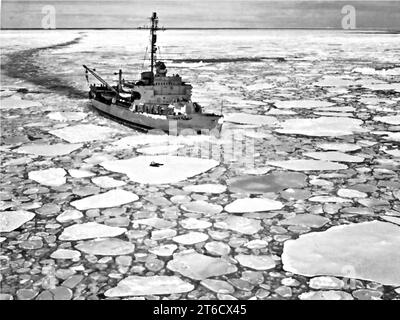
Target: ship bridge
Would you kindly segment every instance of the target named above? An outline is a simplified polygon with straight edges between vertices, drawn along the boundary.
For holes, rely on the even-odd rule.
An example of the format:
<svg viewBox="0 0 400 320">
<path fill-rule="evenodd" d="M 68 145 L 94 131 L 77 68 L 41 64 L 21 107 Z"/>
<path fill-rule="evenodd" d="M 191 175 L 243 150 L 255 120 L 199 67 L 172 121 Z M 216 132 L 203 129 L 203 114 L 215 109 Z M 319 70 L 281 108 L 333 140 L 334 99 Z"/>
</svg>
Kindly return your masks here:
<svg viewBox="0 0 400 320">
<path fill-rule="evenodd" d="M 182 79 L 178 74 L 174 74 L 171 76 L 167 76 L 167 70 L 165 64 L 158 60 L 155 65 L 156 71 L 154 75 L 150 72 L 143 72 L 141 75 L 141 80 L 136 83 L 132 90 L 138 94 L 136 96 L 140 99 L 135 99 L 135 104 L 154 104 L 167 105 L 174 102 L 185 101 L 191 101 L 192 86 L 182 81 Z"/>
</svg>

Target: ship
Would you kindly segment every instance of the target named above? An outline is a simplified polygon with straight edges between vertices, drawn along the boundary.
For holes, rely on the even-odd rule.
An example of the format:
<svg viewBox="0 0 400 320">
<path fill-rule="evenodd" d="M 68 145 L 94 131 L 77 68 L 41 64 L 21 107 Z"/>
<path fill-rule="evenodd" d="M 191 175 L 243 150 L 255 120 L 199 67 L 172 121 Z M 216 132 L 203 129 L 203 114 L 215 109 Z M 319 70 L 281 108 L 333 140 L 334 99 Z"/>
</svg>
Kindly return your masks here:
<svg viewBox="0 0 400 320">
<path fill-rule="evenodd" d="M 157 59 L 157 31 L 166 29 L 158 26 L 159 20 L 155 11 L 150 18 L 151 25 L 145 28 L 150 30 L 150 71 L 140 72 L 140 80 L 124 80 L 121 68 L 118 73 L 118 81 L 114 86 L 108 83 L 93 69 L 84 65 L 86 79 L 89 83 L 89 98 L 93 107 L 102 114 L 112 119 L 141 131 L 160 130 L 170 134 L 193 133 L 198 134 L 206 132 L 213 132 L 219 135 L 223 122 L 223 114 L 206 113 L 200 104 L 192 101 L 192 85 L 184 81 L 179 74 L 167 75 L 167 68 L 165 63 Z M 89 73 L 96 78 L 101 84 L 90 84 L 88 79 Z"/>
</svg>

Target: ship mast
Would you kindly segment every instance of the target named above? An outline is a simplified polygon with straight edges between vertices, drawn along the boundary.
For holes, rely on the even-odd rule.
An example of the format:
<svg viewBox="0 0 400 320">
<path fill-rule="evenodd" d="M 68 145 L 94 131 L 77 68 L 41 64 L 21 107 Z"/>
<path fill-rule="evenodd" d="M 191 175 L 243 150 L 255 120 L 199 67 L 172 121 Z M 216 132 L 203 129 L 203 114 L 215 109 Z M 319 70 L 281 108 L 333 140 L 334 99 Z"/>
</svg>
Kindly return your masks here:
<svg viewBox="0 0 400 320">
<path fill-rule="evenodd" d="M 153 12 L 153 14 L 151 18 L 151 26 L 150 30 L 151 40 L 151 72 L 154 76 L 154 66 L 156 58 L 156 53 L 157 49 L 156 45 L 157 37 L 156 32 L 161 29 L 158 28 L 158 18 L 156 12 Z"/>
</svg>

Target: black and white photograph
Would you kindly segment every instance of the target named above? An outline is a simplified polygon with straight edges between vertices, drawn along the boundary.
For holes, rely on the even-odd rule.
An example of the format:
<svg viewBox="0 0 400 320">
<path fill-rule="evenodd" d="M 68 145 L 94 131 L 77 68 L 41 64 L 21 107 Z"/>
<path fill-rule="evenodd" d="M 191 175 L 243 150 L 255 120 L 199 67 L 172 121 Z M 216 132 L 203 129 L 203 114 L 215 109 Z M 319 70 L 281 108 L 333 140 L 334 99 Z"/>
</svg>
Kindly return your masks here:
<svg viewBox="0 0 400 320">
<path fill-rule="evenodd" d="M 204 319 L 213 316 L 244 318 L 256 305 L 265 312 L 272 300 L 286 301 L 323 300 L 400 300 L 400 1 L 286 0 L 2 0 L 1 5 L 0 171 L 0 300 L 11 307 L 18 300 L 115 300 L 137 309 L 149 300 L 143 316 L 132 314 L 131 319 Z"/>
</svg>

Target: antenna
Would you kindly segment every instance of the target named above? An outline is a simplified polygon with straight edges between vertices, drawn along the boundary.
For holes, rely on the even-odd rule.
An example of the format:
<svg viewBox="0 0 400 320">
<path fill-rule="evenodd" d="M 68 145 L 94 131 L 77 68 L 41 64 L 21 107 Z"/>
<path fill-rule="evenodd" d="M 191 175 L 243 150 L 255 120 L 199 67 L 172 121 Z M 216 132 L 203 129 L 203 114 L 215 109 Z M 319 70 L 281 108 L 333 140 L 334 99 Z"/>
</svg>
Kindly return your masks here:
<svg viewBox="0 0 400 320">
<path fill-rule="evenodd" d="M 154 11 L 150 19 L 151 21 L 150 33 L 151 47 L 151 72 L 154 76 L 154 67 L 156 60 L 156 59 L 157 45 L 156 47 L 157 37 L 156 32 L 160 30 L 166 30 L 163 28 L 159 28 L 158 25 L 158 21 L 157 13 L 155 12 Z"/>
</svg>

